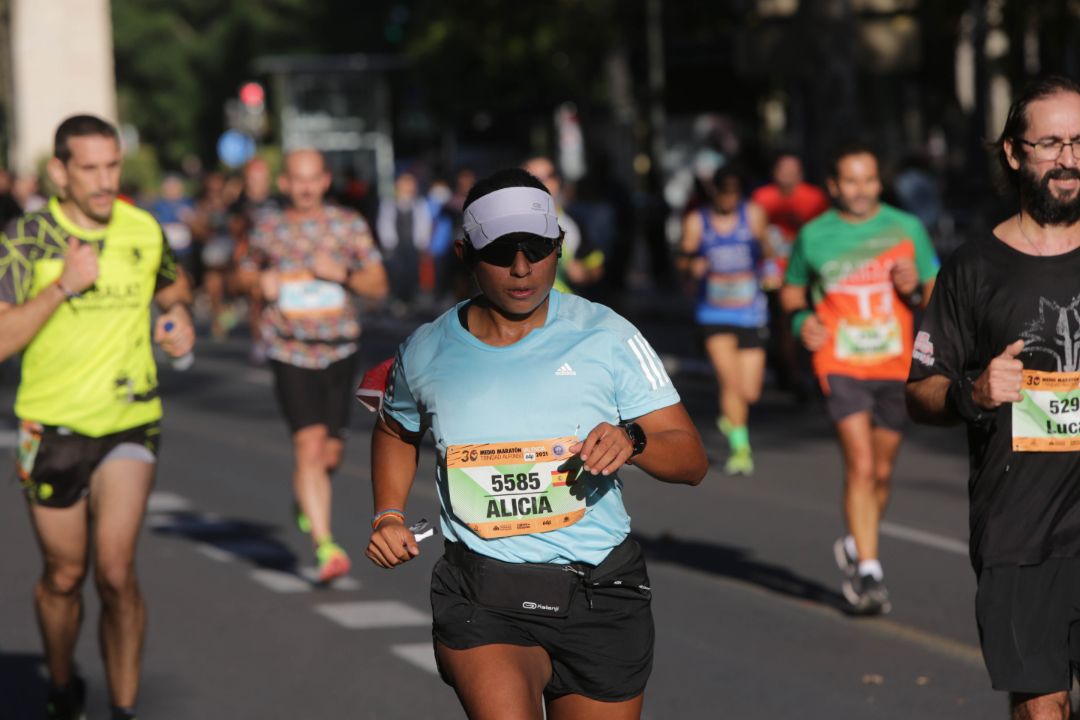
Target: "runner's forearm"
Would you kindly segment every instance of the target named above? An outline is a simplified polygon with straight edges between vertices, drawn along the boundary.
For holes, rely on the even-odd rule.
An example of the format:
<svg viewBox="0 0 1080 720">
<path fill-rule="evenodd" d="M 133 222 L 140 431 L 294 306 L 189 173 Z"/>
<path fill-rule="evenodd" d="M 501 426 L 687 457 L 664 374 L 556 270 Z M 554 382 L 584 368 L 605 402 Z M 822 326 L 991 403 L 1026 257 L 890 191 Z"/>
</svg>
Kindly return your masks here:
<svg viewBox="0 0 1080 720">
<path fill-rule="evenodd" d="M 358 295 L 374 299 L 381 299 L 387 295 L 389 290 L 388 281 L 384 266 L 378 263 L 370 263 L 357 270 L 352 271 L 347 277 L 346 286 L 352 292 Z"/>
<path fill-rule="evenodd" d="M 649 433 L 647 446 L 644 452 L 632 459 L 633 464 L 637 466 L 658 480 L 669 483 L 695 485 L 699 484 L 708 470 L 708 461 L 702 450 L 701 442 L 697 432 L 679 428 Z"/>
<path fill-rule="evenodd" d="M 52 284 L 25 304 L 0 306 L 0 362 L 22 351 L 32 340 L 37 333 L 66 299 L 66 295 L 59 285 Z"/>
<path fill-rule="evenodd" d="M 398 509 L 404 511 L 415 476 L 418 465 L 419 447 L 419 437 L 413 443 L 412 438 L 402 438 L 380 418 L 372 434 L 372 481 L 374 508 L 376 512 L 387 509 Z"/>
<path fill-rule="evenodd" d="M 909 416 L 917 423 L 936 425 L 953 425 L 958 423 L 959 419 L 949 406 L 947 399 L 949 389 L 952 381 L 947 376 L 936 375 L 917 381 L 909 381 L 906 386 L 906 403 Z"/>
<path fill-rule="evenodd" d="M 698 432 L 681 402 L 638 417 L 635 421 L 646 434 L 646 446 L 642 453 L 632 458 L 631 462 L 655 478 L 664 482 L 697 485 L 708 471 L 708 460 Z"/>
</svg>

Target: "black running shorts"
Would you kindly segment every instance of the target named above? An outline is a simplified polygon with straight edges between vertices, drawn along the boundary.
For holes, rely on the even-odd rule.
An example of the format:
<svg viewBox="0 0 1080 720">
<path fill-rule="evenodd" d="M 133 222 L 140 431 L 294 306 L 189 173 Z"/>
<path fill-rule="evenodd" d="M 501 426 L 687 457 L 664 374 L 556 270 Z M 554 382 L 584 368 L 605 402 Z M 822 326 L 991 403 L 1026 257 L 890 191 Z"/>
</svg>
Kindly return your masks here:
<svg viewBox="0 0 1080 720">
<path fill-rule="evenodd" d="M 352 405 L 355 404 L 354 384 L 358 355 L 355 353 L 322 369 L 303 368 L 274 360 L 270 362 L 274 377 L 276 397 L 292 433 L 312 425 L 325 425 L 329 436 L 342 439 L 347 431 Z"/>
<path fill-rule="evenodd" d="M 598 566 L 575 565 L 577 581 L 572 588 L 567 607 L 555 611 L 563 617 L 485 607 L 475 598 L 485 595 L 512 595 L 516 584 L 529 585 L 529 575 L 563 567 L 499 562 L 466 550 L 462 544 L 447 542 L 447 553 L 433 568 L 431 594 L 434 641 L 457 651 L 489 644 L 507 644 L 542 647 L 550 656 L 553 673 L 544 693 L 549 700 L 573 693 L 601 701 L 617 702 L 635 698 L 644 691 L 652 666 L 654 636 L 649 579 L 639 544 L 628 538 Z M 443 669 L 439 670 L 445 682 L 451 682 Z"/>
<path fill-rule="evenodd" d="M 1080 592 L 1080 558 L 1049 558 L 1038 565 L 984 567 L 979 575 L 976 602 L 976 613 L 983 655 L 994 689 L 1019 693 L 1044 694 L 1070 690 L 1072 678 L 1069 664 L 1080 664 Z"/>
<path fill-rule="evenodd" d="M 160 443 L 160 425 L 156 422 L 100 437 L 91 437 L 78 434 L 66 429 L 24 421 L 20 425 L 16 458 L 18 477 L 29 501 L 42 506 L 57 508 L 70 507 L 87 495 L 92 474 L 105 460 L 117 458 L 130 458 L 152 463 L 156 460 Z"/>
<path fill-rule="evenodd" d="M 832 422 L 838 422 L 851 415 L 861 412 L 870 412 L 873 426 L 901 432 L 907 423 L 907 415 L 905 399 L 905 382 L 896 380 L 865 380 L 842 375 L 829 374 L 827 378 L 828 390 L 826 397 L 826 406 Z"/>
<path fill-rule="evenodd" d="M 710 337 L 716 335 L 733 335 L 737 343 L 737 348 L 741 350 L 766 348 L 769 337 L 769 330 L 767 326 L 757 327 L 748 327 L 720 324 L 699 324 L 698 329 L 699 339 L 703 344 Z"/>
</svg>

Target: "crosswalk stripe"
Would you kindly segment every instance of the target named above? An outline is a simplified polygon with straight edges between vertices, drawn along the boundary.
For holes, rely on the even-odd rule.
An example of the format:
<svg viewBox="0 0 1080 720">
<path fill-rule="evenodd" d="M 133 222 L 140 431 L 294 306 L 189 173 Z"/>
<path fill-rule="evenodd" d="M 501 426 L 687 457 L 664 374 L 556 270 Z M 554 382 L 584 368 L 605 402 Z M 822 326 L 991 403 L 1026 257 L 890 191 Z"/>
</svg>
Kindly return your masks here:
<svg viewBox="0 0 1080 720">
<path fill-rule="evenodd" d="M 346 628 L 359 630 L 395 627 L 411 627 L 428 626 L 431 622 L 430 613 L 421 612 L 406 604 L 395 601 L 360 601 L 356 602 L 321 604 L 314 607 L 317 613 Z"/>
<path fill-rule="evenodd" d="M 148 513 L 160 513 L 179 512 L 191 509 L 191 503 L 181 496 L 167 491 L 155 491 L 150 494 L 146 508 Z"/>
<path fill-rule="evenodd" d="M 266 588 L 277 593 L 297 593 L 308 592 L 312 590 L 312 586 L 310 582 L 296 575 L 286 572 L 263 568 L 259 568 L 252 571 L 250 575 L 251 579 Z"/>
<path fill-rule="evenodd" d="M 391 652 L 396 656 L 415 666 L 432 674 L 438 674 L 438 670 L 431 641 L 426 643 L 399 644 L 390 646 Z"/>
</svg>

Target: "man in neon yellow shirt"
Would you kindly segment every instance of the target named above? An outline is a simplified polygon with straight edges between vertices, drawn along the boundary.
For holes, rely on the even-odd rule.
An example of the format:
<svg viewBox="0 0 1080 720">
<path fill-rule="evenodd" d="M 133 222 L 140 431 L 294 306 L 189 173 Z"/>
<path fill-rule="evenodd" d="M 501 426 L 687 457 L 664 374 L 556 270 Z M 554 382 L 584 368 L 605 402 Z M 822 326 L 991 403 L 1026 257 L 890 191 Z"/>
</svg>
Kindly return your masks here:
<svg viewBox="0 0 1080 720">
<path fill-rule="evenodd" d="M 45 208 L 12 221 L 0 241 L 0 360 L 22 351 L 22 376 L 14 408 L 20 420 L 17 471 L 29 501 L 33 524 L 44 562 L 43 574 L 35 588 L 35 605 L 51 679 L 46 715 L 51 719 L 82 718 L 86 685 L 74 674 L 73 655 L 82 613 L 81 591 L 92 546 L 101 605 L 100 634 L 114 719 L 133 718 L 145 624 L 145 608 L 134 572 L 135 545 L 154 475 L 161 411 L 150 333 L 150 302 L 162 309 L 152 336 L 171 357 L 182 357 L 193 350 L 194 333 L 189 312 L 190 289 L 156 221 L 147 213 L 117 199 L 121 159 L 119 137 L 113 125 L 93 116 L 72 116 L 58 126 L 48 172 L 60 192 Z"/>
</svg>

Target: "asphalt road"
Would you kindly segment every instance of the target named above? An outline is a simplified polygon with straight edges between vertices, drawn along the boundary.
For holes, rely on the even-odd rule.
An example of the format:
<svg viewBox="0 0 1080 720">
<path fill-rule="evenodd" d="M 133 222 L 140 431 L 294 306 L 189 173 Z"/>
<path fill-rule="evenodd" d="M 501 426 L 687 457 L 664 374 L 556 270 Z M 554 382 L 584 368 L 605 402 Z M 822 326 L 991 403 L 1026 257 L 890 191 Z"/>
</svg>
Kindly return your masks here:
<svg viewBox="0 0 1080 720">
<path fill-rule="evenodd" d="M 649 559 L 657 633 L 655 668 L 644 702 L 646 718 L 990 718 L 1006 716 L 1005 697 L 992 691 L 980 657 L 974 617 L 974 577 L 967 558 L 966 454 L 960 431 L 914 428 L 901 453 L 881 553 L 895 610 L 883 619 L 857 619 L 845 616 L 830 545 L 840 533 L 840 459 L 822 408 L 769 391 L 753 415 L 751 435 L 759 470 L 752 478 L 725 478 L 723 440 L 713 426 L 715 387 L 696 365 L 690 331 L 667 312 L 642 312 L 634 315 L 661 354 L 671 355 L 674 381 L 701 430 L 714 465 L 704 483 L 697 488 L 663 485 L 630 468 L 624 475 L 634 530 Z M 139 717 L 156 720 L 223 719 L 463 718 L 454 695 L 435 675 L 430 636 L 428 573 L 440 553 L 440 540 L 425 542 L 419 559 L 394 571 L 378 570 L 363 557 L 371 506 L 367 443 L 373 416 L 358 406 L 343 468 L 335 480 L 334 533 L 355 559 L 351 576 L 331 589 L 315 589 L 306 576 L 314 562 L 308 542 L 290 524 L 289 439 L 272 397 L 268 370 L 247 366 L 243 340 L 199 346 L 195 368 L 184 374 L 162 370 L 167 401 L 160 468 L 137 563 L 151 613 Z M 40 565 L 23 503 L 13 481 L 4 483 L 0 528 L 0 719 L 40 719 L 46 683 L 29 594 Z M 94 627 L 98 607 L 91 588 L 77 659 L 91 691 L 90 719 L 107 718 L 105 688 Z M 438 517 L 428 447 L 408 509 L 410 517 Z M 370 364 L 388 355 L 407 329 L 385 320 L 370 327 L 363 351 Z M 0 388 L 0 440 L 10 445 L 10 383 Z"/>
</svg>

